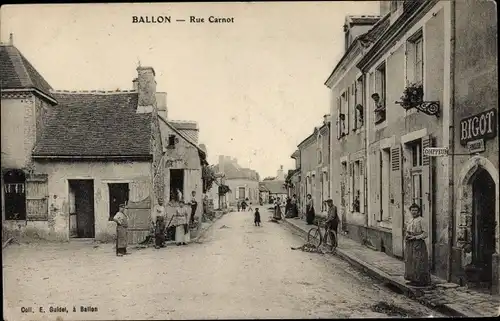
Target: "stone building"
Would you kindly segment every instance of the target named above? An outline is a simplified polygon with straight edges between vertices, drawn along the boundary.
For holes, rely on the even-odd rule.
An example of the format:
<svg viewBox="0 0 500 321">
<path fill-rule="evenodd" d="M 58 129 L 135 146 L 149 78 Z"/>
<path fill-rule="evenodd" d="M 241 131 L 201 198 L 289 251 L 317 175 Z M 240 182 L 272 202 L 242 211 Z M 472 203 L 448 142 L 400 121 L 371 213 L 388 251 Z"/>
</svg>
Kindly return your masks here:
<svg viewBox="0 0 500 321">
<path fill-rule="evenodd" d="M 447 262 L 451 280 L 457 283 L 488 288 L 494 293 L 499 293 L 500 271 L 499 257 L 500 249 L 499 226 L 500 218 L 499 214 L 498 99 L 497 7 L 493 1 L 453 1 L 444 7 L 447 14 L 445 48 L 453 54 L 450 64 L 451 75 L 447 79 L 450 85 L 450 93 L 447 97 L 450 101 L 450 149 L 452 156 L 448 158 L 449 166 L 449 175 L 453 183 L 449 202 L 448 231 L 451 256 Z"/>
<path fill-rule="evenodd" d="M 214 171 L 218 174 L 224 175 L 224 184 L 229 187 L 230 192 L 224 196 L 229 206 L 236 206 L 237 202 L 247 198 L 254 204 L 259 203 L 259 176 L 257 172 L 248 168 L 244 168 L 239 165 L 236 158 L 232 158 L 228 156 L 220 155 L 218 164 L 214 167 Z"/>
<path fill-rule="evenodd" d="M 168 182 L 170 171 L 165 176 L 165 168 L 177 163 L 179 153 L 187 158 L 181 167 L 194 172 L 184 180 L 188 190 L 197 190 L 201 184 L 200 164 L 206 164 L 206 156 L 186 134 L 174 124 L 170 124 L 160 115 L 167 116 L 165 94 L 156 92 L 155 71 L 150 67 L 137 67 L 138 76 L 134 81 L 134 91 L 54 91 L 50 86 L 13 44 L 11 38 L 11 43 L 0 46 L 2 136 L 2 173 L 1 177 L 3 234 L 63 241 L 72 238 L 92 238 L 103 241 L 113 239 L 115 232 L 115 224 L 112 219 L 120 204 L 126 203 L 130 219 L 130 242 L 140 241 L 148 232 L 151 209 L 159 198 L 165 198 L 170 188 Z M 180 148 L 169 148 L 170 133 L 179 137 L 175 141 Z"/>
<path fill-rule="evenodd" d="M 301 142 L 298 147 L 300 158 L 300 206 L 299 210 L 302 216 L 305 214 L 306 195 L 311 194 L 314 208 L 317 213 L 323 211 L 323 201 L 327 200 L 330 196 L 330 186 L 329 182 L 330 164 L 330 136 L 331 116 L 328 114 L 324 116 L 323 124 L 314 128 L 314 132 Z"/>
<path fill-rule="evenodd" d="M 155 98 L 154 70 L 149 67 L 138 67 L 139 91 L 84 92 L 54 91 L 37 71 L 12 44 L 1 45 L 0 65 L 2 69 L 2 210 L 4 232 L 48 239 L 67 240 L 73 237 L 107 240 L 114 236 L 114 224 L 111 220 L 121 203 L 132 202 L 143 203 L 150 206 L 163 192 L 163 171 L 160 165 L 162 149 Z M 132 210 L 131 225 L 139 224 L 142 218 L 133 214 L 141 211 Z M 24 130 L 19 136 L 19 128 Z"/>
<path fill-rule="evenodd" d="M 331 140 L 331 171 L 330 184 L 332 192 L 331 197 L 338 208 L 341 221 L 341 229 L 349 233 L 355 239 L 362 240 L 367 232 L 367 217 L 366 186 L 368 179 L 366 172 L 366 128 L 365 124 L 366 110 L 366 105 L 363 100 L 365 96 L 365 82 L 362 74 L 356 66 L 369 46 L 387 28 L 389 21 L 387 16 L 382 19 L 378 16 L 364 15 L 360 16 L 347 16 L 344 24 L 345 42 L 345 50 L 344 54 L 333 70 L 325 84 L 331 91 L 332 102 L 331 113 L 335 119 L 330 136 Z"/>
</svg>

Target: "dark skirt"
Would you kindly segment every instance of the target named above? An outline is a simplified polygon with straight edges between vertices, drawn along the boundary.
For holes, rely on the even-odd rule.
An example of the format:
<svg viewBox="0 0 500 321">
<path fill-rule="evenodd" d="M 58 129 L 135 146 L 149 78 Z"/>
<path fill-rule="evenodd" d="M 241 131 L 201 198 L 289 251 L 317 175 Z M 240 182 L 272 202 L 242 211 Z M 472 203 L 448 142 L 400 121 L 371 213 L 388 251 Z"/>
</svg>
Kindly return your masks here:
<svg viewBox="0 0 500 321">
<path fill-rule="evenodd" d="M 275 209 L 273 217 L 276 220 L 281 220 L 282 216 L 281 210 L 280 206 L 275 206 Z"/>
<path fill-rule="evenodd" d="M 195 202 L 191 205 L 191 211 L 190 222 L 193 223 L 194 221 L 195 216 L 198 205 L 198 204 L 199 203 Z"/>
<path fill-rule="evenodd" d="M 428 257 L 428 253 L 425 242 L 425 241 L 420 239 L 418 240 L 405 240 L 405 273 L 404 278 L 409 281 L 419 285 L 425 286 L 430 284 L 431 280 Z"/>
<path fill-rule="evenodd" d="M 164 217 L 158 217 L 157 220 L 155 228 L 155 245 L 158 246 L 163 246 L 166 238 L 165 233 L 166 226 L 165 221 L 163 218 Z"/>
<path fill-rule="evenodd" d="M 122 253 L 126 252 L 127 244 L 127 228 L 120 225 L 117 225 L 117 229 L 116 248 L 116 252 L 118 253 Z"/>
<path fill-rule="evenodd" d="M 260 213 L 256 213 L 255 216 L 254 221 L 255 223 L 259 223 L 261 222 Z"/>
<path fill-rule="evenodd" d="M 311 209 L 307 211 L 306 216 L 306 220 L 307 224 L 313 224 L 314 222 L 315 217 L 315 213 L 314 209 Z"/>
</svg>

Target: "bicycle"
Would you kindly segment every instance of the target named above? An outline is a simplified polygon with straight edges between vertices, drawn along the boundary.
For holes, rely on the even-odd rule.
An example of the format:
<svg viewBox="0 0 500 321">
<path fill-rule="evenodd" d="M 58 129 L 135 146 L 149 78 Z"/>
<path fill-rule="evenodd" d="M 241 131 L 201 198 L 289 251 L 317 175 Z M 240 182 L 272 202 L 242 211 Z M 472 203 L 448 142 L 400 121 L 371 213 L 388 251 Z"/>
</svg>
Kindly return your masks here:
<svg viewBox="0 0 500 321">
<path fill-rule="evenodd" d="M 325 222 L 322 222 L 316 227 L 311 228 L 308 232 L 307 241 L 308 243 L 313 245 L 318 248 L 323 244 L 324 236 L 328 235 L 328 240 L 331 242 L 327 242 L 326 246 L 329 251 L 333 251 L 338 245 L 338 241 L 336 233 L 328 227 L 325 226 Z M 325 228 L 325 233 L 322 235 L 321 226 Z"/>
</svg>

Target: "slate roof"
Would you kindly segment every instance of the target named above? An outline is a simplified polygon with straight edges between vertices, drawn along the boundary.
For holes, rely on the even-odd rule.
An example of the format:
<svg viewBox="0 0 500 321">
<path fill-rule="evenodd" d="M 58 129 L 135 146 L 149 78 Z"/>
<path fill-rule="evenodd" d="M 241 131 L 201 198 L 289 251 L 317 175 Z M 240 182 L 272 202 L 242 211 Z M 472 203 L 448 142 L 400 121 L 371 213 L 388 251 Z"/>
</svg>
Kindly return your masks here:
<svg viewBox="0 0 500 321">
<path fill-rule="evenodd" d="M 287 194 L 287 190 L 284 185 L 286 181 L 282 180 L 268 180 L 270 181 L 266 181 L 260 182 L 259 186 L 259 188 L 261 183 L 269 192 L 271 194 Z"/>
<path fill-rule="evenodd" d="M 151 137 L 151 114 L 137 114 L 138 96 L 137 92 L 124 92 L 102 93 L 79 92 L 75 93 L 63 92 L 53 92 L 53 96 L 57 99 L 59 104 L 49 111 L 46 124 L 41 137 L 35 145 L 33 156 L 70 156 L 99 157 L 148 156 L 152 154 L 150 141 Z"/>
<path fill-rule="evenodd" d="M 0 85 L 1 89 L 29 89 L 34 88 L 53 99 L 55 99 L 51 93 L 52 88 L 48 83 L 38 72 L 33 66 L 21 53 L 15 46 L 3 44 L 0 47 L 0 70 L 1 80 Z"/>
</svg>

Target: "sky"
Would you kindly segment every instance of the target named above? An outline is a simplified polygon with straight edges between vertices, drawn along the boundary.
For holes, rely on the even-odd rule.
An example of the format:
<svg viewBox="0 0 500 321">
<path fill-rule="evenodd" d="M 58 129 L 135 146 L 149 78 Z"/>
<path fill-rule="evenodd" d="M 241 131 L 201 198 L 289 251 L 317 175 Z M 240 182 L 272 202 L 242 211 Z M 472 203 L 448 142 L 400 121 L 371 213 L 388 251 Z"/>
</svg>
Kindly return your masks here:
<svg viewBox="0 0 500 321">
<path fill-rule="evenodd" d="M 137 66 L 152 66 L 156 71 L 157 91 L 167 92 L 168 119 L 195 120 L 200 126 L 199 141 L 207 146 L 209 164 L 217 164 L 219 154 L 235 157 L 241 166 L 254 169 L 263 177 L 275 175 L 281 164 L 286 170 L 295 168 L 294 162 L 290 157 L 299 143 L 313 132 L 314 127 L 321 124 L 330 107 L 329 89 L 323 84 L 343 54 L 344 48 L 343 26 L 346 15 L 378 15 L 379 1 L 332 2 L 216 3 L 121 4 L 23 5 L 2 6 L 0 16 L 1 42 L 8 42 L 10 32 L 14 34 L 14 44 L 42 75 L 55 90 L 131 90 Z M 133 16 L 170 16 L 173 23 L 155 24 L 132 24 Z M 234 17 L 234 23 L 220 24 L 208 23 L 208 16 Z M 205 17 L 205 23 L 188 23 L 190 16 Z M 185 18 L 187 22 L 175 22 Z"/>
</svg>

